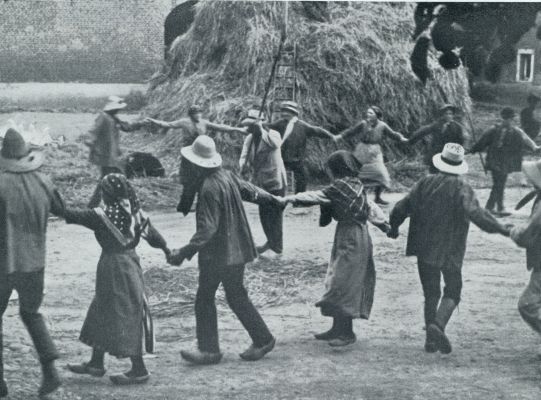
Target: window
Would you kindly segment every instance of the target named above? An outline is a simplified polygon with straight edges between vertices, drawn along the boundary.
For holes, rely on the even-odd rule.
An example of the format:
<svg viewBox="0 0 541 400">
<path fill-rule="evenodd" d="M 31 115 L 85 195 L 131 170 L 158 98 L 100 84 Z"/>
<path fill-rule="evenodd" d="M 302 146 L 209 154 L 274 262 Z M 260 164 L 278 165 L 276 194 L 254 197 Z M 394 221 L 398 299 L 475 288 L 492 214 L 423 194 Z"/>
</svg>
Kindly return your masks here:
<svg viewBox="0 0 541 400">
<path fill-rule="evenodd" d="M 519 49 L 517 53 L 517 71 L 516 80 L 522 82 L 532 82 L 534 74 L 534 49 Z"/>
</svg>

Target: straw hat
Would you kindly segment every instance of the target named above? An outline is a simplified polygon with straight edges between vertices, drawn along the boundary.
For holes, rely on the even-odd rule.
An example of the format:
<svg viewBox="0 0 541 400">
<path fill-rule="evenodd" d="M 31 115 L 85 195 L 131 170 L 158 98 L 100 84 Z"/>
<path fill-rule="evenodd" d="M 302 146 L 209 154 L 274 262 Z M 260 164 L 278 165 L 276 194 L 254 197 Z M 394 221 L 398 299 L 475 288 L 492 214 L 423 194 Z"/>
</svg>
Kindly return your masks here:
<svg viewBox="0 0 541 400">
<path fill-rule="evenodd" d="M 527 179 L 533 184 L 536 188 L 541 189 L 541 161 L 526 161 L 522 163 L 522 170 Z"/>
<path fill-rule="evenodd" d="M 468 170 L 468 166 L 464 159 L 464 149 L 461 145 L 454 143 L 447 143 L 444 147 L 442 152 L 434 155 L 432 160 L 435 167 L 442 172 L 456 175 L 460 175 L 465 174 Z"/>
<path fill-rule="evenodd" d="M 263 117 L 259 115 L 260 111 L 256 109 L 251 109 L 250 111 L 249 109 L 247 116 L 240 123 L 241 126 L 246 126 L 251 125 L 263 119 Z"/>
<path fill-rule="evenodd" d="M 298 105 L 296 102 L 290 101 L 285 101 L 281 103 L 280 109 L 283 111 L 288 111 L 296 115 L 298 115 L 299 114 Z"/>
<path fill-rule="evenodd" d="M 208 136 L 204 135 L 200 135 L 195 140 L 191 146 L 183 147 L 181 150 L 181 155 L 194 164 L 203 168 L 215 168 L 221 166 L 222 162 L 222 157 L 216 150 L 216 148 L 214 140 Z"/>
<path fill-rule="evenodd" d="M 18 131 L 10 127 L 5 134 L 0 153 L 0 169 L 11 172 L 16 172 L 20 173 L 33 171 L 39 168 L 44 163 L 44 154 L 40 152 L 32 151 Z"/>
<path fill-rule="evenodd" d="M 121 98 L 117 96 L 110 96 L 108 99 L 108 103 L 104 106 L 104 111 L 108 111 L 119 110 L 125 108 L 127 105 L 122 98 Z"/>
</svg>

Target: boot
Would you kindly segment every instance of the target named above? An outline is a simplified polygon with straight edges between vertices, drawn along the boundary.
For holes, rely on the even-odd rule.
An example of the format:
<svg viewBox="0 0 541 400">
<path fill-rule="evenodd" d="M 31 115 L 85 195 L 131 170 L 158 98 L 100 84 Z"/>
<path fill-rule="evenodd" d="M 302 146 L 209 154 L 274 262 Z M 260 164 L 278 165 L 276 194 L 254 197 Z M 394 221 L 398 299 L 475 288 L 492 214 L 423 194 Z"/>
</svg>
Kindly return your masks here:
<svg viewBox="0 0 541 400">
<path fill-rule="evenodd" d="M 433 353 L 438 350 L 436 345 L 434 341 L 429 337 L 428 332 L 428 328 L 430 324 L 434 323 L 436 317 L 437 309 L 439 301 L 439 298 L 434 297 L 425 298 L 424 309 L 424 317 L 425 323 L 426 337 L 424 347 L 425 351 L 429 353 Z"/>
<path fill-rule="evenodd" d="M 331 329 L 327 331 L 322 333 L 316 334 L 314 336 L 316 340 L 330 340 L 338 337 L 339 332 L 338 331 L 338 327 L 337 318 L 333 317 L 333 323 Z"/>
<path fill-rule="evenodd" d="M 448 354 L 452 352 L 452 346 L 444 331 L 449 321 L 456 306 L 454 300 L 444 297 L 441 302 L 437 312 L 435 322 L 427 327 L 427 335 L 431 340 L 435 342 L 438 349 L 442 354 Z"/>
<path fill-rule="evenodd" d="M 353 331 L 352 326 L 352 317 L 344 317 L 339 319 L 339 332 L 337 337 L 329 341 L 328 344 L 332 347 L 341 347 L 349 345 L 355 343 L 356 337 Z"/>
<path fill-rule="evenodd" d="M 206 352 L 198 350 L 190 351 L 183 350 L 181 353 L 181 357 L 185 360 L 193 364 L 200 365 L 205 365 L 216 364 L 220 362 L 222 358 L 222 353 L 214 353 Z"/>
<path fill-rule="evenodd" d="M 42 369 L 43 377 L 41 386 L 39 390 L 39 395 L 44 396 L 53 392 L 61 385 L 61 382 L 57 370 L 55 366 L 54 361 L 50 361 L 42 364 Z"/>
</svg>

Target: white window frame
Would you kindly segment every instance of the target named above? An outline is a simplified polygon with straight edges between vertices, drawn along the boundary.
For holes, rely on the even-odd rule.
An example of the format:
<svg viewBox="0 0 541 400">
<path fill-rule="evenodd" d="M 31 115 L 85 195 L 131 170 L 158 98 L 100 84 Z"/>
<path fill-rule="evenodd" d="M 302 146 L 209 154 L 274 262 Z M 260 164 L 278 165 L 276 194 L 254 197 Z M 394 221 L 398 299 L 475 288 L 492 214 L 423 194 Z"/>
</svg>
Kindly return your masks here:
<svg viewBox="0 0 541 400">
<path fill-rule="evenodd" d="M 535 61 L 534 63 L 535 55 L 535 51 L 532 49 L 518 49 L 517 53 L 516 70 L 516 81 L 519 82 L 533 82 L 534 75 L 535 71 L 534 72 Z M 520 59 L 522 54 L 526 54 L 531 55 L 530 68 L 530 72 L 531 70 L 530 76 L 528 80 L 521 80 L 520 77 L 521 68 Z"/>
</svg>

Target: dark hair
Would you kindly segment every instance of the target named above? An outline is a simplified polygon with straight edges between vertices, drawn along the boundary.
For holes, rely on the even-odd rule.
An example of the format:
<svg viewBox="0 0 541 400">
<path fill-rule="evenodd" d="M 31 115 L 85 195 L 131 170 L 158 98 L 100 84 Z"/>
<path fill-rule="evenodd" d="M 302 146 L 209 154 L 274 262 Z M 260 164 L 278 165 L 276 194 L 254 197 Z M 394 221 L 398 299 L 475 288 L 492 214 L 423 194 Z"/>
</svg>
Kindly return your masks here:
<svg viewBox="0 0 541 400">
<path fill-rule="evenodd" d="M 383 112 L 380 107 L 376 106 L 371 106 L 367 109 L 369 109 L 373 110 L 376 115 L 377 118 L 380 119 L 383 117 Z"/>
<path fill-rule="evenodd" d="M 527 102 L 531 104 L 535 104 L 540 102 L 541 100 L 541 98 L 536 95 L 532 93 L 530 93 L 527 98 Z"/>
<path fill-rule="evenodd" d="M 193 115 L 198 113 L 202 113 L 202 108 L 197 105 L 193 105 L 189 107 L 188 111 L 188 115 L 192 116 Z"/>
<path fill-rule="evenodd" d="M 330 155 L 327 161 L 327 165 L 330 171 L 335 178 L 353 177 L 357 176 L 362 166 L 361 162 L 357 160 L 350 151 L 340 150 L 335 152 Z"/>
<path fill-rule="evenodd" d="M 500 113 L 501 117 L 506 120 L 506 119 L 510 119 L 514 117 L 515 116 L 515 112 L 512 108 L 508 107 L 506 107 L 502 109 Z"/>
</svg>

